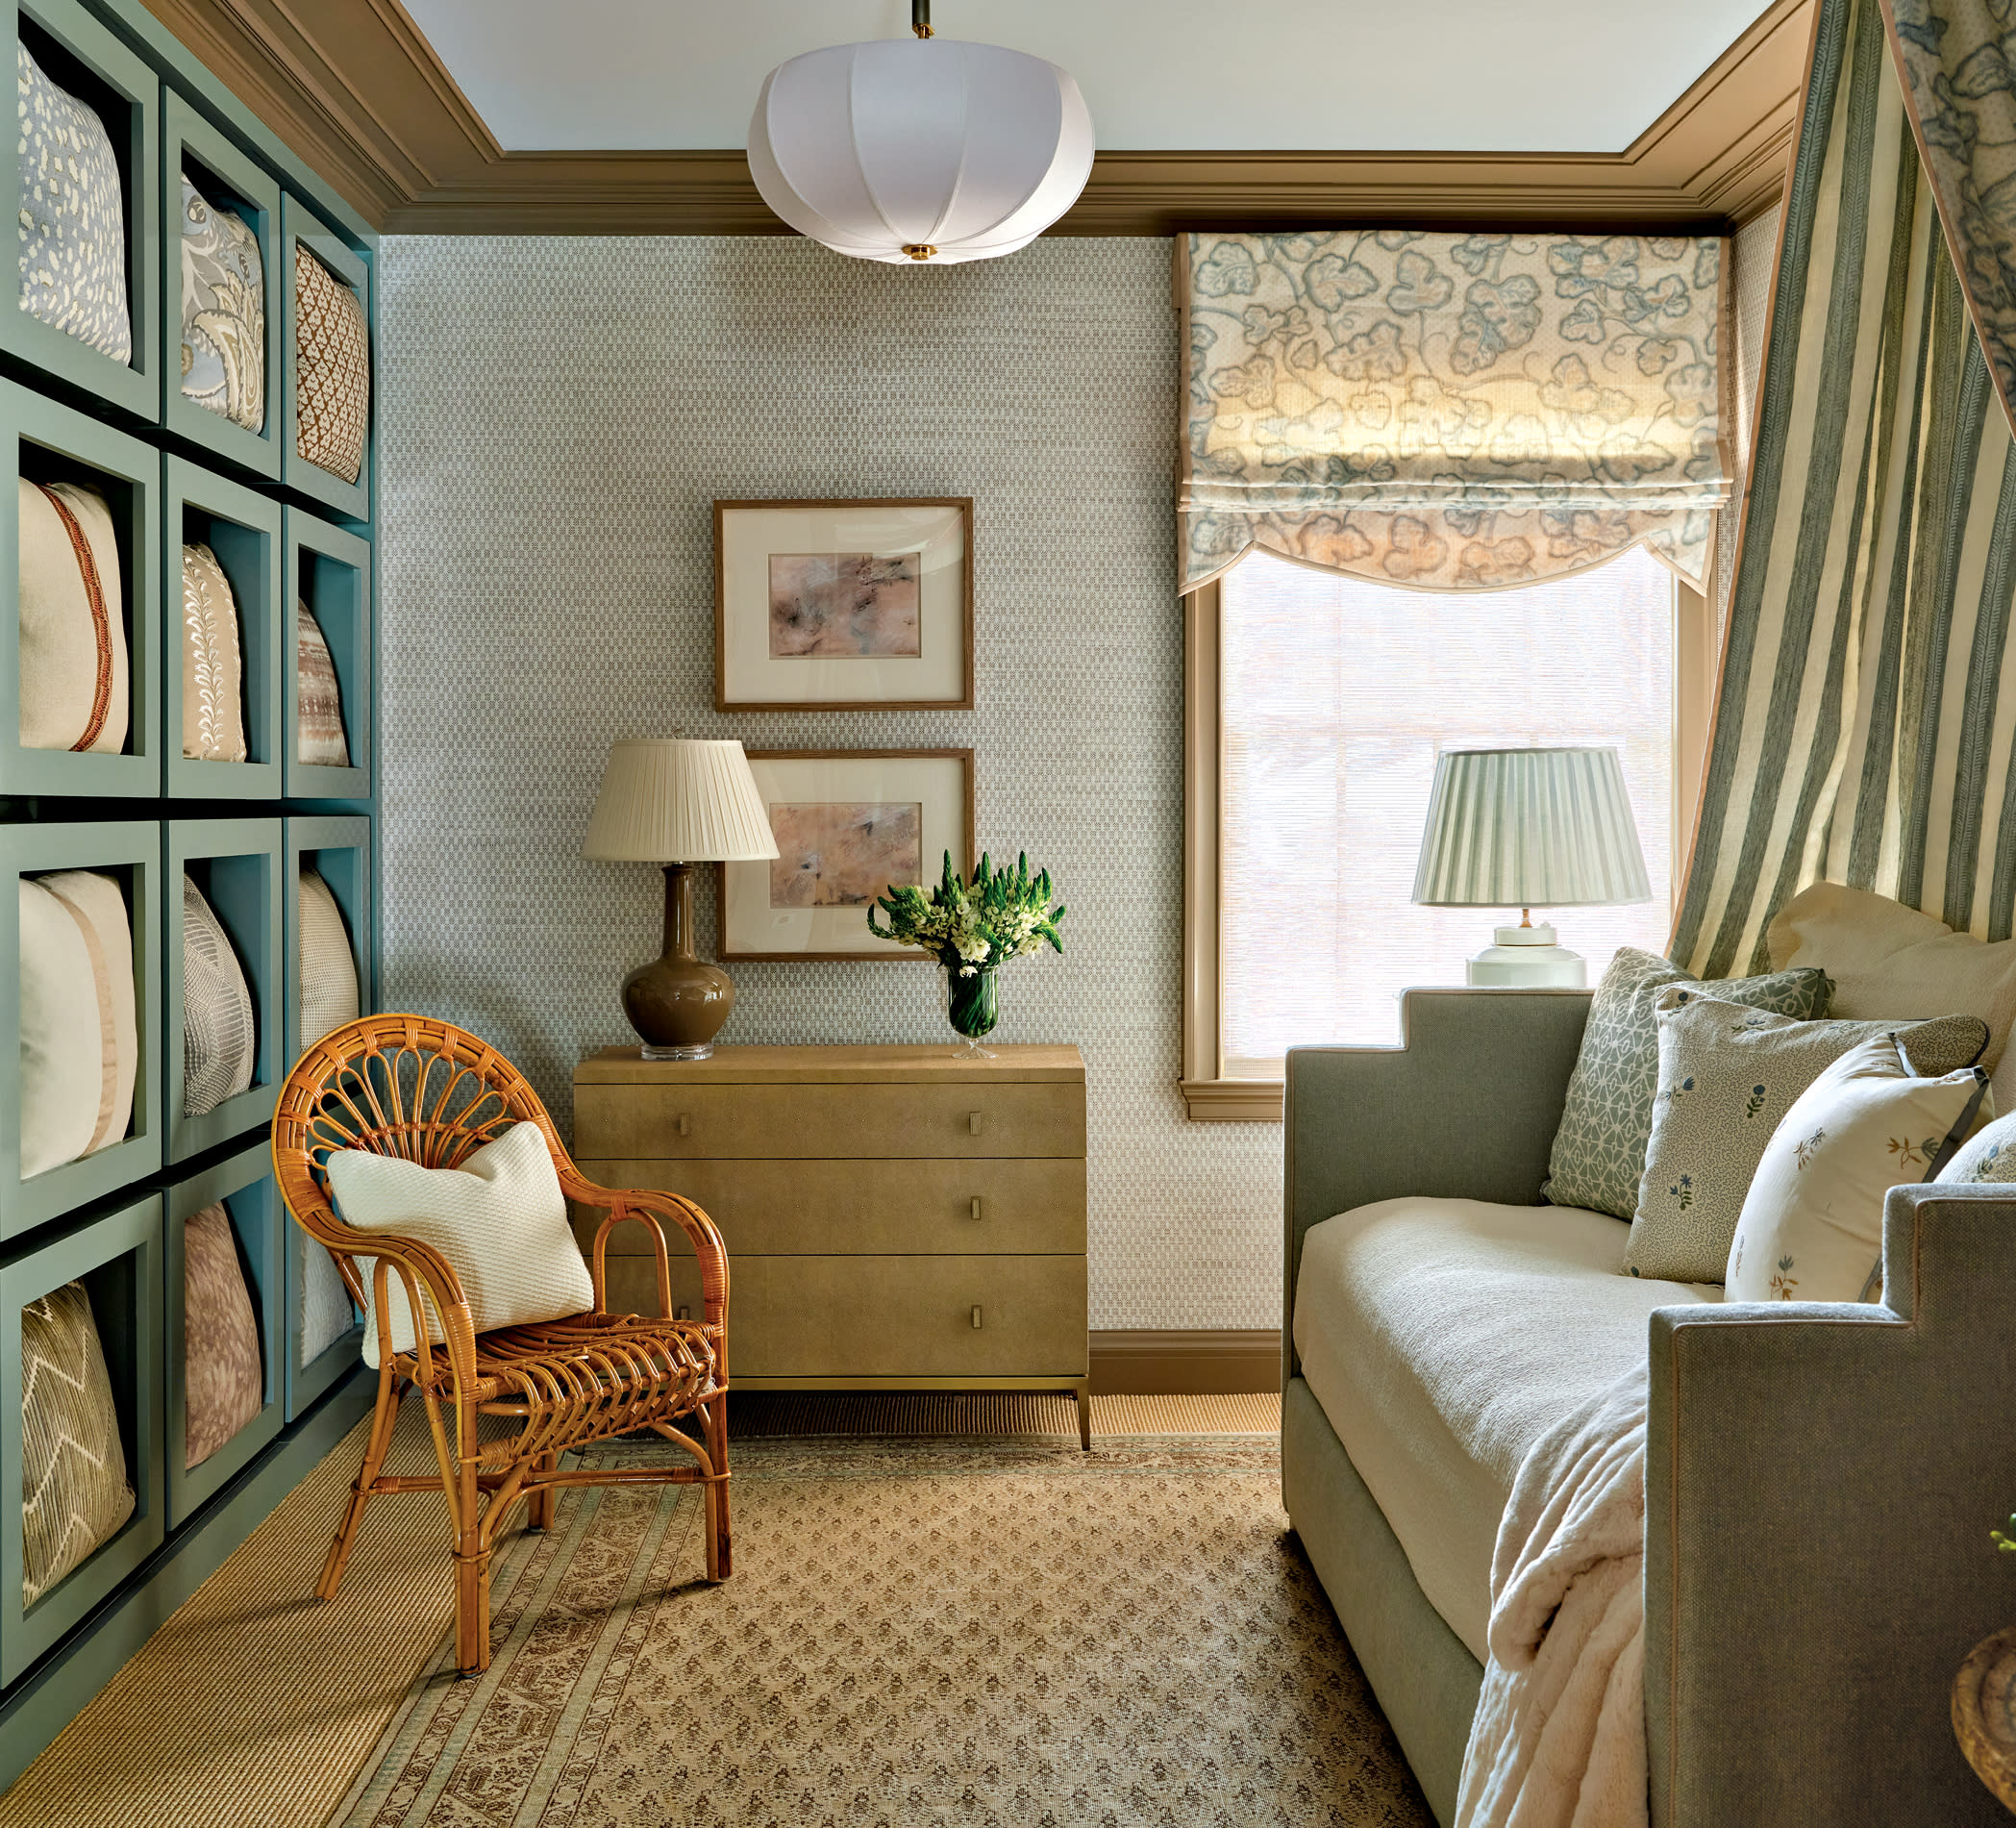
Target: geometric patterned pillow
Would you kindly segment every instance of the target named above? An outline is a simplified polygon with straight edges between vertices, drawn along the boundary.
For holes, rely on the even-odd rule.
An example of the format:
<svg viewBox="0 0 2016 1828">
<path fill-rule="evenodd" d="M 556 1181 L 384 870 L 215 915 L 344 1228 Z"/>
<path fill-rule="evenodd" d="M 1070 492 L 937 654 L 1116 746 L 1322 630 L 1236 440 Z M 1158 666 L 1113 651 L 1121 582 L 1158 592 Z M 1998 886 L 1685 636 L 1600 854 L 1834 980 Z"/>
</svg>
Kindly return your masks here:
<svg viewBox="0 0 2016 1828">
<path fill-rule="evenodd" d="M 184 1024 L 184 1114 L 191 1117 L 207 1114 L 227 1099 L 250 1089 L 257 1051 L 256 1013 L 240 962 L 220 920 L 187 872 L 183 884 Z"/>
<path fill-rule="evenodd" d="M 85 1285 L 73 1281 L 22 1308 L 22 1399 L 23 1604 L 30 1605 L 121 1528 L 136 1507 L 136 1496 L 128 1479 L 116 1408 L 103 1350 Z"/>
<path fill-rule="evenodd" d="M 368 331 L 361 303 L 353 289 L 336 279 L 320 262 L 297 243 L 295 268 L 296 307 L 296 448 L 301 458 L 354 485 L 360 477 L 368 427 L 370 384 Z"/>
<path fill-rule="evenodd" d="M 1629 1219 L 1635 1214 L 1652 1129 L 1659 1064 L 1655 999 L 1669 986 L 1698 983 L 1691 973 L 1658 956 L 1626 946 L 1619 950 L 1593 995 L 1578 1061 L 1569 1082 L 1562 1119 L 1556 1135 L 1543 1196 L 1553 1204 L 1595 1211 Z M 1714 982 L 1711 994 L 1718 999 L 1804 1020 L 1826 1014 L 1831 988 L 1823 970 L 1807 967 L 1760 976 Z"/>
</svg>

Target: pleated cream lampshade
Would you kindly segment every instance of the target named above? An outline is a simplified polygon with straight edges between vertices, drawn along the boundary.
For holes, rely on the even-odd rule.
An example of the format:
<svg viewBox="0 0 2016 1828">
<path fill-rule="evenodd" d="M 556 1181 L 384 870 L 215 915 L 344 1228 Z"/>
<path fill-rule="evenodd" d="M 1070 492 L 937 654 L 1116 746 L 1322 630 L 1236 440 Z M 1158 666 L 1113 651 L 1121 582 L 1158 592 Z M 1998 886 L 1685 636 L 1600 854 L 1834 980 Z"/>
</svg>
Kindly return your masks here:
<svg viewBox="0 0 2016 1828">
<path fill-rule="evenodd" d="M 779 854 L 759 793 L 739 739 L 638 739 L 613 743 L 583 849 L 587 858 L 606 861 L 674 862 L 740 861 L 774 858 Z"/>
<path fill-rule="evenodd" d="M 724 970 L 696 957 L 690 865 L 699 863 L 772 859 L 779 855 L 757 784 L 738 739 L 623 739 L 613 743 L 583 848 L 587 859 L 660 863 L 665 872 L 665 919 L 662 956 L 628 974 L 621 992 L 625 1014 L 641 1039 L 646 1059 L 691 1060 L 707 1058 L 734 1005 L 733 984 Z"/>
<path fill-rule="evenodd" d="M 1439 756 L 1412 898 L 1417 905 L 1520 908 L 1614 905 L 1650 900 L 1651 887 L 1616 749 L 1607 747 L 1453 750 Z M 1556 945 L 1555 930 L 1528 921 L 1497 929 L 1495 945 L 1468 961 L 1472 985 L 1578 987 L 1586 982 L 1582 959 Z"/>
</svg>

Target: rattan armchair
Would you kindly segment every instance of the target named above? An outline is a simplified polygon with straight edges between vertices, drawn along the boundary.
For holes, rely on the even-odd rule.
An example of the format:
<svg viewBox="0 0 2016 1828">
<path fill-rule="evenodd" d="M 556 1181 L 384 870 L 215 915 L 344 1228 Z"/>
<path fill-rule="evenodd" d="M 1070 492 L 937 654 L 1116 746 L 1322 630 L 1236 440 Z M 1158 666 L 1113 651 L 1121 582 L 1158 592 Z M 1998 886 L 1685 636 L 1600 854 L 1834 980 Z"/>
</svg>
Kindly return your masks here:
<svg viewBox="0 0 2016 1828">
<path fill-rule="evenodd" d="M 365 1505 L 376 1494 L 436 1490 L 445 1497 L 454 1548 L 458 1666 L 467 1676 L 488 1666 L 489 1555 L 516 1504 L 525 1501 L 530 1528 L 549 1526 L 560 1488 L 592 1484 L 697 1482 L 706 1494 L 708 1579 L 724 1580 L 731 1570 L 726 1417 L 729 1266 L 719 1231 L 696 1205 L 669 1193 L 600 1189 L 580 1174 L 530 1084 L 485 1042 L 447 1023 L 409 1014 L 380 1014 L 342 1026 L 309 1046 L 280 1091 L 271 1142 L 277 1183 L 296 1222 L 334 1257 L 354 1300 L 365 1300 L 358 1258 L 371 1263 L 380 1365 L 376 1408 L 362 1464 L 315 1591 L 325 1601 L 336 1597 Z M 357 1148 L 447 1168 L 522 1119 L 538 1124 L 568 1199 L 605 1213 L 589 1249 L 594 1309 L 560 1320 L 478 1334 L 455 1269 L 431 1246 L 393 1235 L 353 1233 L 332 1210 L 325 1164 L 331 1151 Z M 649 1316 L 605 1313 L 607 1237 L 626 1219 L 645 1223 L 655 1241 L 660 1315 Z M 439 1465 L 438 1477 L 396 1476 L 382 1469 L 401 1401 L 411 1390 L 423 1400 Z M 689 1453 L 693 1465 L 565 1466 L 566 1452 L 646 1428 Z M 699 1263 L 704 1318 L 673 1317 L 666 1220 L 685 1235 Z M 394 1351 L 389 1317 L 394 1277 L 411 1306 L 415 1348 Z M 689 1415 L 700 1420 L 700 1440 L 674 1425 Z M 480 1427 L 484 1418 L 516 1418 L 517 1428 Z M 427 1325 L 422 1296 L 440 1316 L 437 1329 Z"/>
</svg>

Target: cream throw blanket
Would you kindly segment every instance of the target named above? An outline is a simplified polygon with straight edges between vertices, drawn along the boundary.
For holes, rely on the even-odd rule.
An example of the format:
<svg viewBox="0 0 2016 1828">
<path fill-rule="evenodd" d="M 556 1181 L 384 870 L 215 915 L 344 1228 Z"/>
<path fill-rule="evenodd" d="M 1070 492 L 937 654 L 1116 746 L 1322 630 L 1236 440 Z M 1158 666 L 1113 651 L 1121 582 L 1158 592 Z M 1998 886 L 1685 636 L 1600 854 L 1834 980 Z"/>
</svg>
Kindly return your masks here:
<svg viewBox="0 0 2016 1828">
<path fill-rule="evenodd" d="M 1500 1525 L 1491 1576 L 1490 1656 L 1464 1759 L 1456 1828 L 1641 1828 L 1648 1821 L 1642 1588 L 1647 1379 L 1642 1364 L 1551 1430 L 1526 1455 Z"/>
</svg>

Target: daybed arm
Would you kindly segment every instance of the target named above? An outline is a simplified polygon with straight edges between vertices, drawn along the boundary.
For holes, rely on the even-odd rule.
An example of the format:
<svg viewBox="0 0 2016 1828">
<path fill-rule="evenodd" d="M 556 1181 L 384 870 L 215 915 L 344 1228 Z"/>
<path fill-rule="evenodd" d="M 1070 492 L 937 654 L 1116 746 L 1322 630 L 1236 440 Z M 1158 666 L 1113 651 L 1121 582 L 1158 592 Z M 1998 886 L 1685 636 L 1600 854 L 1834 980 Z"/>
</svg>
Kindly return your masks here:
<svg viewBox="0 0 2016 1828">
<path fill-rule="evenodd" d="M 2006 1369 L 2016 1307 L 2016 1198 L 1994 1187 L 1940 1185 L 1893 1189 L 1884 1221 L 1884 1305 L 1749 1304 L 1662 1310 L 1652 1316 L 1646 1501 L 1646 1699 L 1655 1828 L 1742 1822 L 1882 1828 L 1904 1822 L 1985 1825 L 2008 1819 L 1962 1761 L 1950 1725 L 1949 1688 L 1967 1652 L 2016 1610 L 2016 1569 L 1992 1550 L 1987 1532 L 2016 1508 L 2016 1466 Z"/>
<path fill-rule="evenodd" d="M 1302 1236 L 1311 1224 L 1358 1206 L 1405 1195 L 1459 1197 L 1513 1204 L 1536 1204 L 1587 1014 L 1587 990 L 1407 989 L 1401 997 L 1401 1044 L 1397 1047 L 1302 1047 L 1289 1050 L 1286 1061 L 1284 1196 L 1286 1212 L 1283 1341 L 1286 1375 L 1293 1376 L 1292 1320 Z"/>
</svg>

